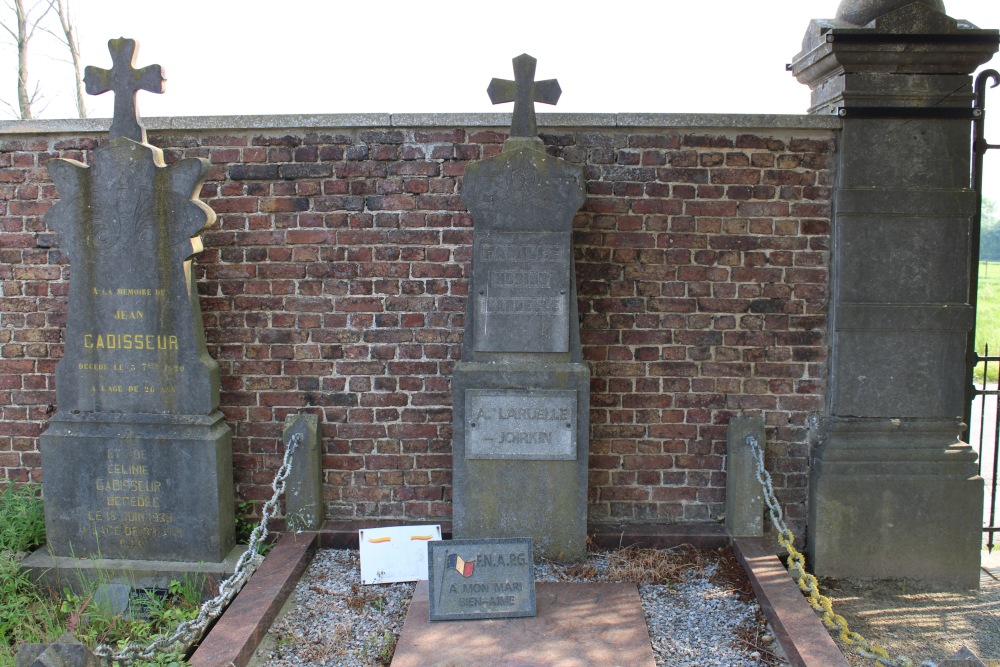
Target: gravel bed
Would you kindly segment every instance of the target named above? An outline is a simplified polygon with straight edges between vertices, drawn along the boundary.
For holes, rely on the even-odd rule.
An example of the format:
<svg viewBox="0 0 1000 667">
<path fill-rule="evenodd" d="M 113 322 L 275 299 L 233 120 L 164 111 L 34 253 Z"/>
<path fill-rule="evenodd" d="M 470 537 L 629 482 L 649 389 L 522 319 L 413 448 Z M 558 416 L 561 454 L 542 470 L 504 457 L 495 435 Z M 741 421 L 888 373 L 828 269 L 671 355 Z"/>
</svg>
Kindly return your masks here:
<svg viewBox="0 0 1000 667">
<path fill-rule="evenodd" d="M 414 587 L 413 583 L 361 586 L 358 552 L 342 550 L 320 550 L 298 584 L 285 613 L 274 623 L 251 665 L 255 667 L 297 667 L 301 666 L 374 667 L 385 664 L 402 626 Z M 693 569 L 679 582 L 665 585 L 641 584 L 639 588 L 657 665 L 664 667 L 758 667 L 784 664 L 769 652 L 778 646 L 766 629 L 759 606 L 753 600 L 741 600 L 738 592 L 724 582 L 714 581 L 718 563 Z M 584 566 L 562 566 L 546 562 L 535 566 L 536 581 L 610 581 L 607 554 L 593 553 Z"/>
</svg>

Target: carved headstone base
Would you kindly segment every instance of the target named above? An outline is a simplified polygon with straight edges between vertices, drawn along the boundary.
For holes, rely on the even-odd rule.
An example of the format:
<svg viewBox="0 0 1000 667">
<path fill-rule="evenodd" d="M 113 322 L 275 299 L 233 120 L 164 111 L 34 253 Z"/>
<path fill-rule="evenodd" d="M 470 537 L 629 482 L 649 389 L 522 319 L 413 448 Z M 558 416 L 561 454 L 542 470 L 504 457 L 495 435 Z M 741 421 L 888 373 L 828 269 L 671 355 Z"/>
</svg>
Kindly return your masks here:
<svg viewBox="0 0 1000 667">
<path fill-rule="evenodd" d="M 219 411 L 207 416 L 148 415 L 99 413 L 57 414 L 40 440 L 47 533 L 47 549 L 53 556 L 64 557 L 221 563 L 235 546 L 231 432 Z"/>
<path fill-rule="evenodd" d="M 983 479 L 977 475 L 975 454 L 967 444 L 957 441 L 958 420 L 886 420 L 838 418 L 824 423 L 825 439 L 813 464 L 810 485 L 808 552 L 810 563 L 817 576 L 910 579 L 944 587 L 978 588 L 979 582 L 982 533 Z"/>
<path fill-rule="evenodd" d="M 202 586 L 204 596 L 214 596 L 218 591 L 218 584 L 234 573 L 238 561 L 246 545 L 238 545 L 231 550 L 221 562 L 205 562 L 123 559 L 96 559 L 53 556 L 45 547 L 36 550 L 19 564 L 37 584 L 59 591 L 69 589 L 78 594 L 91 594 L 95 586 L 105 582 L 123 583 L 136 590 L 149 589 L 167 589 L 172 581 L 183 582 L 187 579 Z"/>
<path fill-rule="evenodd" d="M 517 363 L 459 362 L 453 376 L 454 415 L 453 532 L 455 539 L 531 537 L 537 555 L 560 561 L 582 560 L 586 556 L 589 408 L 589 370 L 583 363 Z"/>
</svg>

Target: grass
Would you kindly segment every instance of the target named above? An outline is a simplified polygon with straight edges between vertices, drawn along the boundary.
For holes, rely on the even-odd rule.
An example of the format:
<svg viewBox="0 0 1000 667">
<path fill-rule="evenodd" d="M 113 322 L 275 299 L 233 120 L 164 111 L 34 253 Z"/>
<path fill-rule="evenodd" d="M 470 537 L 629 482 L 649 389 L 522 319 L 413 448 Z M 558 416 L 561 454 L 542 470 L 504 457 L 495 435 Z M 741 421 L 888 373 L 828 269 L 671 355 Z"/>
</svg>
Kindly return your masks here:
<svg viewBox="0 0 1000 667">
<path fill-rule="evenodd" d="M 983 355 L 988 344 L 991 356 L 1000 356 L 1000 262 L 980 262 L 977 306 L 976 335 L 975 349 L 978 354 Z M 988 367 L 987 381 L 997 382 L 1000 371 L 1000 364 L 993 362 Z M 981 381 L 983 376 L 983 365 L 979 364 L 976 369 L 976 379 Z"/>
<path fill-rule="evenodd" d="M 116 614 L 95 601 L 95 593 L 102 577 L 85 585 L 85 593 L 59 592 L 36 587 L 19 567 L 19 555 L 44 544 L 44 510 L 37 485 L 10 485 L 0 488 L 0 667 L 12 667 L 18 646 L 23 643 L 41 643 L 55 640 L 69 629 L 77 638 L 92 647 L 99 643 L 121 646 L 130 641 L 145 644 L 158 635 L 171 633 L 179 623 L 197 616 L 201 599 L 202 582 L 192 578 L 179 582 L 172 582 L 167 590 L 143 591 L 144 595 L 130 604 L 130 613 Z M 158 656 L 154 663 L 137 662 L 135 667 L 180 667 L 187 664 L 179 652 Z"/>
</svg>

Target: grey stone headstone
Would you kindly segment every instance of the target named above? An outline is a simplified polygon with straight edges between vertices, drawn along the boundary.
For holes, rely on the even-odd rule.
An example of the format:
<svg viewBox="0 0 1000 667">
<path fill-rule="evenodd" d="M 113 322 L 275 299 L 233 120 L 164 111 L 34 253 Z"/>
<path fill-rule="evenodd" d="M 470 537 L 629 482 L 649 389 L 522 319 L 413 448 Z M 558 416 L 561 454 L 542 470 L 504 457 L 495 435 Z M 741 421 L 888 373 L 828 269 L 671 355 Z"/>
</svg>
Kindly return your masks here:
<svg viewBox="0 0 1000 667">
<path fill-rule="evenodd" d="M 510 538 L 506 539 L 488 539 L 437 541 L 428 543 L 428 578 L 431 621 L 474 619 L 531 617 L 536 615 L 533 550 L 530 538 Z"/>
<path fill-rule="evenodd" d="M 589 368 L 581 361 L 572 237 L 574 215 L 586 197 L 581 168 L 546 154 L 542 141 L 534 136 L 534 101 L 556 102 L 559 87 L 554 81 L 534 83 L 534 60 L 524 55 L 515 60 L 516 82 L 492 81 L 489 91 L 494 102 L 517 99 L 511 135 L 501 154 L 466 166 L 462 196 L 474 219 L 473 257 L 462 356 L 453 377 L 453 532 L 456 538 L 532 538 L 537 554 L 562 561 L 585 558 L 589 419 Z"/>
<path fill-rule="evenodd" d="M 751 448 L 747 442 L 747 437 L 754 437 L 763 451 L 766 443 L 763 418 L 757 417 L 736 417 L 730 421 L 727 434 L 727 463 L 726 514 L 725 525 L 730 536 L 751 537 L 763 535 L 763 526 L 764 504 L 761 486 L 756 475 L 756 461 Z"/>
<path fill-rule="evenodd" d="M 325 518 L 325 505 L 322 493 L 323 474 L 322 461 L 322 446 L 319 433 L 318 416 L 311 414 L 297 414 L 286 417 L 283 438 L 286 447 L 293 435 L 297 434 L 302 438 L 291 459 L 291 469 L 288 476 L 285 489 L 286 507 L 286 529 L 290 531 L 306 530 L 310 531 L 319 530 Z"/>
<path fill-rule="evenodd" d="M 51 160 L 48 168 L 61 198 L 46 215 L 46 223 L 59 232 L 61 250 L 68 255 L 72 270 L 64 357 L 56 368 L 57 404 L 61 412 L 94 412 L 199 415 L 209 415 L 218 407 L 219 373 L 217 364 L 207 353 L 196 286 L 191 277 L 191 259 L 201 248 L 200 233 L 214 221 L 214 214 L 195 198 L 208 170 L 207 160 L 187 159 L 165 167 L 160 150 L 121 137 L 96 149 L 92 168 L 72 160 Z"/>
<path fill-rule="evenodd" d="M 219 368 L 207 351 L 191 260 L 203 249 L 200 235 L 216 217 L 197 197 L 209 166 L 205 159 L 185 159 L 166 166 L 161 150 L 144 142 L 134 103 L 136 89 L 160 91 L 162 78 L 159 66 L 132 69 L 136 44 L 124 38 L 109 42 L 115 66 L 111 71 L 88 68 L 88 90 L 94 94 L 113 89 L 117 97 L 110 141 L 95 150 L 91 167 L 73 160 L 52 159 L 47 165 L 60 197 L 44 218 L 61 235 L 60 247 L 71 263 L 65 352 L 56 369 L 56 412 L 41 440 L 48 550 L 57 557 L 222 562 L 234 545 L 231 434 L 219 410 Z"/>
<path fill-rule="evenodd" d="M 20 647 L 15 658 L 15 667 L 107 667 L 109 663 L 95 655 L 68 631 L 55 642 L 50 644 L 25 644 Z"/>
</svg>

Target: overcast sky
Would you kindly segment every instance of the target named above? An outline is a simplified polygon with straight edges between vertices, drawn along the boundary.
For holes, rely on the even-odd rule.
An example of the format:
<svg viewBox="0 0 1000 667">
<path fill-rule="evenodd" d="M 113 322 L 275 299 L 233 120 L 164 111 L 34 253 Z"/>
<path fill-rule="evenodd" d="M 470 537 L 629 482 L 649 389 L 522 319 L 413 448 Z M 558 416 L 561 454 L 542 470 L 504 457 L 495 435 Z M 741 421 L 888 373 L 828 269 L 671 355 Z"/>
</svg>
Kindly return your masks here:
<svg viewBox="0 0 1000 667">
<path fill-rule="evenodd" d="M 491 106 L 485 91 L 491 77 L 512 78 L 511 59 L 524 51 L 538 59 L 537 79 L 559 78 L 563 93 L 556 110 L 568 112 L 624 112 L 805 113 L 810 92 L 784 69 L 799 51 L 810 18 L 833 18 L 838 0 L 620 0 L 613 2 L 438 0 L 382 0 L 373 3 L 338 0 L 70 0 L 80 35 L 83 64 L 111 67 L 106 40 L 123 35 L 140 41 L 138 65 L 161 64 L 168 79 L 165 95 L 139 93 L 142 116 L 368 112 L 472 112 L 510 109 Z M 32 44 L 31 79 L 40 78 L 47 107 L 36 116 L 54 118 L 74 116 L 71 69 L 52 57 L 65 58 L 52 37 L 40 33 Z M 949 14 L 987 28 L 1000 28 L 1000 0 L 945 0 Z M 0 99 L 15 103 L 15 50 L 9 45 L 0 49 Z M 110 117 L 112 96 L 87 97 L 92 116 Z"/>
</svg>

